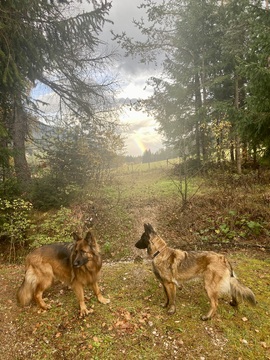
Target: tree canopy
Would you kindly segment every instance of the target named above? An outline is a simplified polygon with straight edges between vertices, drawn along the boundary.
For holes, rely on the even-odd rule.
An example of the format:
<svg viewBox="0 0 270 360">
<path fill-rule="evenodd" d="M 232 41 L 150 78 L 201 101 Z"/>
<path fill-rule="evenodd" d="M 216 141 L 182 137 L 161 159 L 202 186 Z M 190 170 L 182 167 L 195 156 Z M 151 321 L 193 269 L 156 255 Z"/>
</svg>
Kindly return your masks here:
<svg viewBox="0 0 270 360">
<path fill-rule="evenodd" d="M 237 162 L 237 170 L 241 173 L 241 161 L 251 157 L 256 161 L 256 154 L 260 151 L 263 156 L 269 152 L 269 115 L 270 98 L 269 87 L 270 81 L 269 58 L 270 53 L 269 22 L 269 13 L 264 1 L 236 0 L 223 1 L 205 0 L 172 0 L 160 2 L 149 0 L 142 3 L 141 7 L 147 13 L 147 20 L 135 20 L 135 24 L 141 31 L 144 36 L 144 41 L 137 41 L 128 37 L 126 33 L 116 35 L 115 39 L 126 49 L 126 55 L 138 56 L 145 62 L 157 61 L 162 53 L 162 74 L 158 77 L 148 79 L 153 88 L 153 96 L 149 99 L 141 102 L 146 110 L 155 116 L 159 124 L 159 129 L 165 136 L 168 143 L 178 148 L 182 157 L 190 156 L 196 159 L 198 164 L 204 164 L 209 161 L 224 160 L 230 155 L 230 159 Z"/>
<path fill-rule="evenodd" d="M 65 103 L 72 109 L 73 104 L 78 111 L 86 111 L 92 116 L 91 105 L 88 101 L 90 95 L 96 96 L 102 92 L 94 80 L 94 75 L 91 71 L 94 65 L 100 67 L 104 62 L 105 56 L 97 55 L 96 47 L 99 43 L 98 34 L 101 30 L 110 7 L 110 3 L 93 2 L 97 6 L 90 12 L 81 12 L 75 7 L 75 3 L 81 1 L 51 1 L 35 0 L 31 1 L 23 0 L 21 1 L 9 1 L 1 2 L 0 12 L 1 30 L 0 36 L 1 46 L 1 65 L 0 69 L 1 91 L 2 95 L 20 94 L 24 100 L 29 98 L 29 90 L 38 81 L 46 85 L 58 94 Z"/>
<path fill-rule="evenodd" d="M 25 141 L 29 134 L 30 124 L 34 114 L 40 114 L 38 104 L 31 96 L 31 91 L 37 83 L 44 84 L 47 89 L 58 96 L 59 104 L 59 109 L 66 113 L 75 115 L 76 121 L 81 123 L 85 127 L 90 124 L 105 128 L 108 122 L 110 130 L 113 123 L 103 115 L 103 111 L 108 111 L 114 88 L 112 79 L 104 78 L 103 73 L 110 60 L 110 56 L 98 47 L 100 41 L 98 36 L 106 20 L 111 4 L 106 1 L 86 1 L 89 10 L 85 11 L 80 7 L 81 1 L 57 0 L 48 1 L 40 0 L 24 0 L 18 1 L 8 0 L 0 3 L 0 96 L 1 100 L 0 127 L 1 145 L 7 156 L 1 164 L 4 170 L 7 166 L 9 157 L 13 156 L 17 179 L 25 185 L 30 179 L 30 173 L 25 154 Z"/>
</svg>

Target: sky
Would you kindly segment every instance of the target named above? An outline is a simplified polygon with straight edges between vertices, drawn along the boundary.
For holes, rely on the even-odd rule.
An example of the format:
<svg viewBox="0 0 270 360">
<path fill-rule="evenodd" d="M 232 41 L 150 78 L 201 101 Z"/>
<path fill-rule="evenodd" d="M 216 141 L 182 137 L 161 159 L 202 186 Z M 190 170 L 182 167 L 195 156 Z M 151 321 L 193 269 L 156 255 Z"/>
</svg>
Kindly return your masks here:
<svg viewBox="0 0 270 360">
<path fill-rule="evenodd" d="M 140 63 L 139 58 L 134 59 L 124 56 L 124 52 L 118 44 L 112 41 L 112 37 L 111 30 L 118 34 L 125 32 L 129 36 L 138 39 L 141 35 L 132 22 L 133 18 L 139 20 L 143 15 L 143 9 L 138 9 L 138 5 L 144 0 L 112 0 L 112 6 L 107 18 L 114 23 L 106 23 L 100 37 L 102 42 L 106 43 L 107 51 L 114 50 L 119 54 L 114 58 L 114 62 L 111 70 L 114 77 L 115 75 L 120 86 L 115 98 L 122 104 L 127 104 L 119 116 L 120 124 L 129 125 L 124 128 L 128 129 L 122 134 L 125 140 L 125 151 L 126 155 L 139 156 L 143 154 L 145 150 L 149 150 L 153 153 L 163 147 L 161 135 L 156 130 L 158 125 L 152 117 L 147 116 L 147 114 L 141 111 L 136 111 L 129 106 L 131 101 L 134 102 L 138 99 L 144 99 L 151 95 L 151 89 L 146 87 L 146 80 L 157 72 L 155 65 L 147 65 Z M 48 103 L 47 112 L 53 112 L 53 107 L 55 103 L 52 96 L 44 86 L 40 85 L 34 90 L 34 97 L 39 98 Z"/>
<path fill-rule="evenodd" d="M 138 5 L 142 4 L 142 0 L 134 0 L 130 1 L 124 0 L 112 0 L 112 7 L 109 14 L 109 19 L 113 21 L 113 24 L 106 24 L 102 35 L 102 39 L 113 47 L 118 47 L 117 50 L 120 55 L 115 63 L 115 69 L 121 88 L 116 97 L 123 102 L 129 104 L 131 99 L 133 103 L 135 99 L 144 99 L 151 95 L 151 89 L 145 85 L 148 78 L 156 74 L 157 70 L 156 66 L 147 65 L 140 63 L 139 58 L 132 59 L 131 57 L 124 57 L 124 51 L 114 42 L 111 41 L 112 37 L 111 30 L 118 35 L 124 32 L 130 37 L 135 39 L 139 39 L 141 35 L 132 22 L 133 19 L 139 20 L 144 14 L 142 9 L 138 9 Z M 127 106 L 126 110 L 120 115 L 120 123 L 129 124 L 128 131 L 124 134 L 127 154 L 135 156 L 142 155 L 145 150 L 151 150 L 152 153 L 162 148 L 162 137 L 157 131 L 158 125 L 154 119 L 143 112 L 136 111 Z"/>
</svg>

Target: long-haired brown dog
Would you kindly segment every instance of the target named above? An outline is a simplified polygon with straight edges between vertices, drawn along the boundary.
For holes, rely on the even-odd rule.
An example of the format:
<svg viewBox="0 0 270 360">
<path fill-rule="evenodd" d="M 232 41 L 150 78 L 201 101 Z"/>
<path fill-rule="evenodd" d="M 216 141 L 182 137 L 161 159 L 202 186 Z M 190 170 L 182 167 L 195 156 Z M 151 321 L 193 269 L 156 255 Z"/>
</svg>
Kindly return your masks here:
<svg viewBox="0 0 270 360">
<path fill-rule="evenodd" d="M 98 245 L 92 233 L 89 230 L 84 238 L 73 233 L 74 243 L 57 243 L 46 245 L 36 249 L 26 257 L 26 270 L 24 280 L 17 293 L 18 302 L 23 306 L 29 305 L 33 298 L 42 309 L 48 308 L 42 297 L 44 291 L 50 287 L 55 279 L 62 281 L 71 286 L 75 293 L 80 305 L 80 315 L 85 317 L 89 312 L 86 306 L 84 298 L 84 286 L 89 285 L 91 286 L 99 302 L 106 304 L 111 300 L 103 298 L 97 282 L 99 273 L 102 265 L 102 261 Z"/>
<path fill-rule="evenodd" d="M 199 277 L 203 278 L 205 289 L 210 301 L 210 308 L 207 314 L 201 317 L 203 320 L 207 320 L 214 316 L 217 310 L 219 295 L 226 293 L 231 295 L 232 301 L 229 303 L 233 306 L 237 306 L 240 300 L 245 300 L 255 306 L 256 300 L 252 291 L 237 280 L 234 274 L 230 263 L 224 255 L 208 251 L 195 252 L 195 251 L 188 252 L 171 248 L 167 246 L 166 242 L 159 236 L 150 224 L 144 224 L 144 232 L 139 241 L 134 245 L 140 249 L 147 249 L 148 254 L 152 257 L 153 271 L 163 286 L 166 296 L 166 300 L 165 307 L 168 307 L 168 313 L 173 314 L 176 310 L 175 305 L 176 287 L 181 285 L 182 282 Z"/>
</svg>

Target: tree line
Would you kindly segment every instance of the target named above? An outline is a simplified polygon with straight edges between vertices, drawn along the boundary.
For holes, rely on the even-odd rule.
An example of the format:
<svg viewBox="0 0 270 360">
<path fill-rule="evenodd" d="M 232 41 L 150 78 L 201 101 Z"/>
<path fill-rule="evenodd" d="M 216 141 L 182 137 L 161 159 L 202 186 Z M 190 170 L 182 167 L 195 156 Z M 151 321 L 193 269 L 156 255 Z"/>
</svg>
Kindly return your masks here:
<svg viewBox="0 0 270 360">
<path fill-rule="evenodd" d="M 176 0 L 160 1 L 148 0 L 141 3 L 141 8 L 147 15 L 147 19 L 134 20 L 134 23 L 144 36 L 144 41 L 138 41 L 129 37 L 126 33 L 115 34 L 115 38 L 125 50 L 127 55 L 140 58 L 145 63 L 158 62 L 162 63 L 162 74 L 147 80 L 153 89 L 153 94 L 149 99 L 138 102 L 137 106 L 152 114 L 158 122 L 160 131 L 166 139 L 167 144 L 176 147 L 183 160 L 193 159 L 199 167 L 211 161 L 220 163 L 230 161 L 240 175 L 243 163 L 251 162 L 255 164 L 270 157 L 270 23 L 268 2 L 256 0 L 218 0 Z"/>
<path fill-rule="evenodd" d="M 141 163 L 148 163 L 166 160 L 172 159 L 178 157 L 178 153 L 175 149 L 167 147 L 168 148 L 163 148 L 153 153 L 150 149 L 146 149 L 141 156 L 136 156 L 128 155 L 124 157 L 125 162 L 128 163 L 138 164 Z"/>
</svg>

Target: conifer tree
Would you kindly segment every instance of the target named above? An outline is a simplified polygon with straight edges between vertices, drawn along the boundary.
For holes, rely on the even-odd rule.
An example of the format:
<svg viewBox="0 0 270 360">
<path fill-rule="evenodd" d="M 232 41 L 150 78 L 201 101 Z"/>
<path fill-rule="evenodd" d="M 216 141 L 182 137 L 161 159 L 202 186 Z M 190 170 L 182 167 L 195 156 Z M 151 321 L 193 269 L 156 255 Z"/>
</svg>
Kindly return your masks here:
<svg viewBox="0 0 270 360">
<path fill-rule="evenodd" d="M 106 1 L 87 1 L 90 11 L 79 11 L 77 7 L 82 1 L 54 0 L 49 1 L 39 0 L 23 0 L 17 1 L 7 0 L 0 3 L 0 68 L 1 128 L 7 132 L 13 149 L 14 165 L 18 181 L 24 186 L 30 181 L 30 173 L 26 159 L 25 150 L 25 141 L 27 137 L 29 125 L 29 113 L 37 109 L 36 103 L 31 100 L 30 91 L 37 82 L 43 84 L 51 91 L 58 95 L 62 106 L 86 121 L 99 121 L 95 117 L 95 113 L 102 110 L 106 89 L 109 89 L 110 83 L 98 82 L 96 73 L 102 70 L 108 59 L 105 54 L 98 54 L 96 50 L 99 43 L 98 35 L 101 31 L 111 5 Z"/>
</svg>

